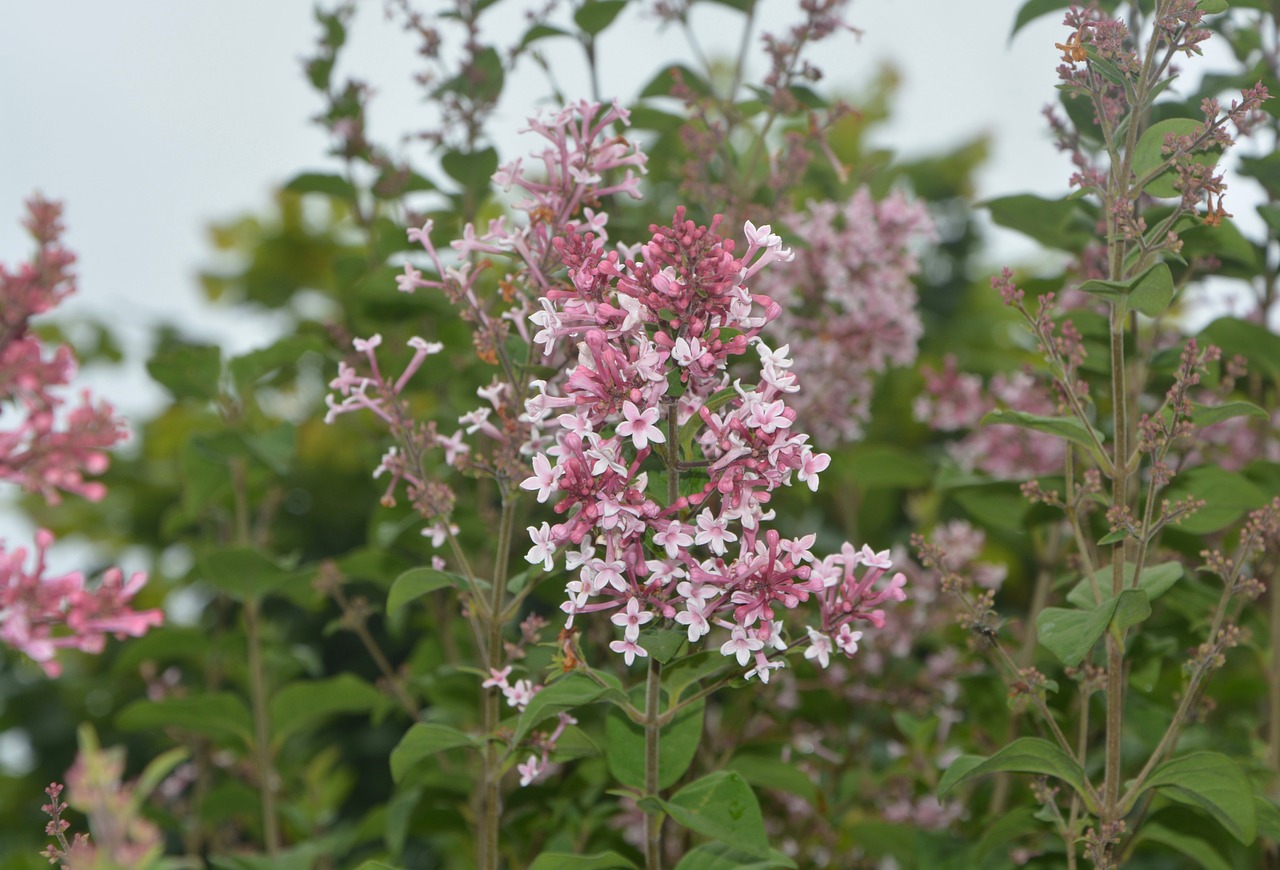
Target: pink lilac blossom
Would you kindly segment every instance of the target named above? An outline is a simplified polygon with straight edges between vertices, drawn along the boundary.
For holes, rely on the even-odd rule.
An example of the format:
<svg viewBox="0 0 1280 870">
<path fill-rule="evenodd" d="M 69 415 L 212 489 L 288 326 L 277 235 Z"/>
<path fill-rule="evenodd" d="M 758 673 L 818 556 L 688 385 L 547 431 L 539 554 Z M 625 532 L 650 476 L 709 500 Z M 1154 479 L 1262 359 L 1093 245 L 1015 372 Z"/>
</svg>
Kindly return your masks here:
<svg viewBox="0 0 1280 870">
<path fill-rule="evenodd" d="M 548 147 L 533 157 L 528 168 L 522 158 L 500 167 L 492 180 L 505 190 L 517 189 L 522 195 L 512 207 L 526 217 L 521 223 L 498 217 L 481 230 L 469 223 L 447 252 L 438 251 L 431 238 L 432 222 L 408 230 L 408 239 L 421 245 L 430 271 L 407 265 L 396 286 L 402 293 L 425 289 L 443 292 L 458 308 L 461 317 L 472 325 L 475 349 L 481 359 L 500 366 L 503 376 L 478 394 L 487 404 L 459 417 L 459 428 L 449 434 L 415 418 L 402 394 L 427 358 L 442 352 L 444 346 L 415 337 L 409 343 L 416 353 L 395 378 L 380 371 L 377 356 L 381 336 L 354 340 L 354 358 L 340 365 L 338 377 L 329 384 L 327 423 L 346 413 L 365 410 L 381 418 L 404 443 L 379 466 L 389 479 L 384 502 L 393 503 L 396 489 L 405 483 L 409 500 L 432 523 L 452 511 L 453 491 L 431 475 L 424 456 L 435 447 L 444 450 L 446 464 L 467 472 L 514 476 L 530 456 L 550 444 L 540 427 L 520 418 L 527 392 L 537 386 L 518 373 L 520 363 L 507 357 L 507 337 L 513 329 L 523 342 L 551 347 L 560 324 L 543 295 L 559 283 L 560 256 L 551 241 L 566 232 L 581 231 L 603 240 L 608 216 L 589 205 L 615 194 L 639 198 L 639 177 L 645 170 L 646 156 L 614 130 L 628 122 L 628 112 L 616 103 L 606 107 L 583 100 L 553 114 L 530 119 L 527 130 L 546 140 Z M 501 268 L 501 262 L 509 265 L 498 281 L 504 292 L 496 299 L 487 298 L 476 283 L 485 270 Z M 643 442 L 658 438 L 642 413 L 633 420 L 632 438 Z M 569 358 L 543 357 L 548 366 L 559 369 Z M 543 498 L 548 480 L 535 486 Z M 542 327 L 531 335 L 528 323 Z"/>
<path fill-rule="evenodd" d="M 760 338 L 761 331 L 782 313 L 777 301 L 746 288 L 767 266 L 793 258 L 770 227 L 746 224 L 747 247 L 741 258 L 717 230 L 719 219 L 701 227 L 678 210 L 669 226 L 651 226 L 652 238 L 627 259 L 605 252 L 600 240 L 571 231 L 556 241 L 570 282 L 549 291 L 536 316 L 548 339 L 577 347 L 577 362 L 557 384 L 542 384 L 525 406 L 530 423 L 554 428 L 555 444 L 533 459 L 533 474 L 519 485 L 548 499 L 561 521 L 532 528 L 528 562 L 544 564 L 563 551 L 570 574 L 562 607 L 571 626 L 577 615 L 608 611 L 625 636 L 609 645 L 629 665 L 646 655 L 640 625 L 672 619 L 696 642 L 718 628 L 728 633 L 715 647 L 764 683 L 783 662 L 770 656 L 786 649 L 780 616 L 813 597 L 821 615 L 821 626 L 807 637 L 809 645 L 853 655 L 862 633 L 850 628 L 856 622 L 884 625 L 883 602 L 905 600 L 901 572 L 879 583 L 891 566 L 888 555 L 846 545 L 840 554 L 819 561 L 810 550 L 815 536 L 785 539 L 768 526 L 772 492 L 795 479 L 814 488 L 830 458 L 814 452 L 789 403 L 799 387 L 786 348 L 772 350 Z M 760 360 L 760 384 L 751 387 L 729 375 L 729 363 L 753 345 Z M 661 468 L 699 483 L 678 498 L 650 486 L 652 471 Z M 811 658 L 824 665 L 830 657 L 816 652 Z M 680 445 L 670 436 L 690 431 Z"/>
<path fill-rule="evenodd" d="M 857 440 L 869 415 L 876 374 L 914 362 L 922 330 L 912 278 L 921 268 L 913 249 L 921 242 L 933 238 L 933 227 L 924 205 L 896 191 L 878 203 L 863 186 L 843 206 L 833 202 L 810 202 L 803 211 L 783 213 L 778 220 L 805 242 L 789 266 L 762 273 L 755 287 L 781 304 L 782 311 L 767 332 L 776 344 L 789 346 L 795 364 L 792 372 L 800 382 L 822 388 L 801 390 L 789 399 L 800 421 L 824 445 Z"/>
<path fill-rule="evenodd" d="M 972 430 L 963 437 L 948 444 L 947 450 L 965 471 L 975 469 L 1001 479 L 1016 480 L 1061 472 L 1065 458 L 1065 443 L 1056 436 L 1006 424 L 981 425 L 980 421 L 987 412 L 999 408 L 1051 417 L 1057 413 L 1057 407 L 1042 385 L 1025 371 L 1009 375 L 999 373 L 992 377 L 984 393 L 979 376 L 957 372 L 955 357 L 947 355 L 940 372 L 926 365 L 921 367 L 925 382 L 923 392 L 915 401 L 914 412 L 917 419 L 940 431 Z"/>
<path fill-rule="evenodd" d="M 97 501 L 105 496 L 106 487 L 86 477 L 102 473 L 108 465 L 106 450 L 126 437 L 125 427 L 108 403 L 94 403 L 84 391 L 77 406 L 69 407 L 61 392 L 76 374 L 76 361 L 69 347 L 55 347 L 51 356 L 30 328 L 30 318 L 47 312 L 75 290 L 74 255 L 62 246 L 61 205 L 35 197 L 27 204 L 29 215 L 24 225 L 39 245 L 34 259 L 14 273 L 0 263 L 0 415 L 8 425 L 0 430 L 0 479 L 42 496 L 49 505 L 58 505 L 64 492 Z M 108 570 L 99 585 L 90 588 L 79 573 L 47 577 L 46 554 L 54 538 L 44 530 L 36 536 L 35 564 L 28 569 L 25 548 L 9 549 L 0 541 L 0 640 L 38 662 L 51 677 L 61 673 L 55 651 L 67 647 L 94 653 L 102 650 L 106 636 L 139 636 L 163 620 L 160 610 L 132 611 L 131 601 L 146 579 L 135 573 L 127 581 L 118 569 Z"/>
</svg>

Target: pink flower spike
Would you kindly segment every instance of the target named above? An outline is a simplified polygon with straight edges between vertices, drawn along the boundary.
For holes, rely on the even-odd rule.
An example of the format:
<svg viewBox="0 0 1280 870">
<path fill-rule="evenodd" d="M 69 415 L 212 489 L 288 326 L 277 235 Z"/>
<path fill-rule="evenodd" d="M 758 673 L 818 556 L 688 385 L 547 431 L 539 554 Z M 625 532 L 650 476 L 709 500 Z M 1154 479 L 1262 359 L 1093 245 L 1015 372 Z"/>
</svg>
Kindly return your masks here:
<svg viewBox="0 0 1280 870">
<path fill-rule="evenodd" d="M 632 401 L 625 401 L 623 407 L 624 421 L 617 426 L 617 434 L 622 437 L 631 437 L 634 447 L 638 450 L 644 450 L 650 441 L 657 443 L 665 443 L 666 439 L 665 435 L 659 427 L 655 425 L 659 417 L 659 409 L 655 407 L 646 408 L 642 413 Z"/>
<path fill-rule="evenodd" d="M 609 645 L 610 649 L 615 652 L 623 655 L 625 664 L 630 666 L 636 657 L 647 657 L 649 653 L 632 640 L 624 640 L 620 641 L 612 641 Z"/>
<path fill-rule="evenodd" d="M 638 598 L 632 597 L 628 601 L 625 611 L 616 613 L 611 617 L 611 621 L 616 625 L 624 627 L 624 638 L 633 643 L 638 639 L 640 626 L 649 622 L 654 618 L 654 613 L 640 610 L 640 604 Z"/>
</svg>

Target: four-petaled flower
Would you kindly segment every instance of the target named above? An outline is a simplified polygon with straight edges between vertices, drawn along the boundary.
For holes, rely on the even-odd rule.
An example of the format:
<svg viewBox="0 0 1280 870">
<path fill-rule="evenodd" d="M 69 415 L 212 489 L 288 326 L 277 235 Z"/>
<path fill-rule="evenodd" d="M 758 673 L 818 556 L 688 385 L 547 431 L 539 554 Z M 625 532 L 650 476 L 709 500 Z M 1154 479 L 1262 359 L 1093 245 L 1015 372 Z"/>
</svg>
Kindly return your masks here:
<svg viewBox="0 0 1280 870">
<path fill-rule="evenodd" d="M 724 656 L 736 656 L 739 665 L 745 666 L 753 653 L 763 648 L 764 642 L 756 637 L 747 635 L 747 631 L 742 625 L 735 625 L 732 629 L 730 639 L 721 646 L 720 651 Z"/>
<path fill-rule="evenodd" d="M 625 420 L 617 426 L 616 431 L 620 437 L 631 437 L 634 447 L 638 450 L 644 450 L 650 441 L 657 443 L 665 443 L 666 437 L 660 428 L 655 425 L 659 415 L 659 409 L 655 407 L 646 408 L 642 413 L 632 401 L 625 401 L 622 409 Z"/>
<path fill-rule="evenodd" d="M 630 666 L 636 657 L 647 657 L 648 653 L 645 649 L 639 646 L 634 640 L 629 639 L 625 639 L 621 641 L 614 640 L 608 646 L 612 651 L 623 655 L 625 664 Z"/>
<path fill-rule="evenodd" d="M 624 636 L 627 641 L 634 643 L 638 638 L 641 625 L 648 623 L 654 618 L 654 613 L 640 610 L 640 601 L 633 596 L 628 601 L 625 611 L 615 613 L 610 620 L 616 625 L 624 627 Z"/>
<path fill-rule="evenodd" d="M 546 501 L 556 489 L 556 485 L 564 470 L 561 466 L 552 466 L 545 454 L 539 453 L 534 456 L 533 461 L 534 475 L 527 478 L 520 483 L 520 488 L 531 491 L 538 490 L 537 501 L 541 503 Z"/>
</svg>

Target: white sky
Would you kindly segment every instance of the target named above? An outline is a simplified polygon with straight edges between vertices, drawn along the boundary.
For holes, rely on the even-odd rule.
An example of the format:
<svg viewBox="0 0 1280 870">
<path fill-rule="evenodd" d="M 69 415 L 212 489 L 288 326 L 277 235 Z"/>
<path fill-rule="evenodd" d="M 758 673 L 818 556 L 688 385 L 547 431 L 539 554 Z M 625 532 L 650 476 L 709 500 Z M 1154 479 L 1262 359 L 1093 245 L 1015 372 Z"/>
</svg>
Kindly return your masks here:
<svg viewBox="0 0 1280 870">
<path fill-rule="evenodd" d="M 140 371 L 151 324 L 177 320 L 192 335 L 222 341 L 230 353 L 265 342 L 272 331 L 229 312 L 212 310 L 201 302 L 194 274 L 213 258 L 203 232 L 210 222 L 264 209 L 272 189 L 300 170 L 325 167 L 325 135 L 307 120 L 321 108 L 300 70 L 316 36 L 311 0 L 222 0 L 217 2 L 0 0 L 0 260 L 15 264 L 30 252 L 18 223 L 22 200 L 35 190 L 66 201 L 70 246 L 80 254 L 80 292 L 63 310 L 107 316 L 133 351 L 130 372 L 91 382 L 127 412 L 148 408 L 162 395 Z M 833 40 L 815 58 L 828 74 L 827 84 L 856 90 L 887 60 L 904 76 L 900 99 L 877 142 L 909 155 L 935 153 L 985 130 L 997 134 L 993 158 L 980 177 L 980 198 L 1024 191 L 1063 192 L 1068 164 L 1053 148 L 1038 112 L 1053 99 L 1061 15 L 1042 17 L 1009 42 L 1007 36 L 1020 0 L 985 0 L 980 4 L 938 0 L 854 0 L 850 20 L 864 35 Z M 422 103 L 406 80 L 414 65 L 412 47 L 396 27 L 384 21 L 378 0 L 365 0 L 352 28 L 346 71 L 371 81 L 380 91 L 370 116 L 374 133 L 386 141 L 413 127 Z M 664 58 L 681 58 L 688 50 L 674 29 L 658 36 L 653 23 L 630 11 L 602 36 L 606 95 L 631 96 Z M 504 160 L 523 149 L 514 134 L 543 88 L 537 74 L 523 75 L 524 94 L 510 87 L 502 116 Z M 737 44 L 736 16 L 711 14 L 702 20 L 708 46 Z M 1001 233 L 995 254 L 1001 262 L 1030 256 L 1035 249 Z M 794 20 L 794 0 L 765 0 L 765 12 L 777 22 Z M 570 54 L 559 83 L 570 86 L 576 59 Z M 501 29 L 519 33 L 520 21 L 493 21 Z"/>
</svg>

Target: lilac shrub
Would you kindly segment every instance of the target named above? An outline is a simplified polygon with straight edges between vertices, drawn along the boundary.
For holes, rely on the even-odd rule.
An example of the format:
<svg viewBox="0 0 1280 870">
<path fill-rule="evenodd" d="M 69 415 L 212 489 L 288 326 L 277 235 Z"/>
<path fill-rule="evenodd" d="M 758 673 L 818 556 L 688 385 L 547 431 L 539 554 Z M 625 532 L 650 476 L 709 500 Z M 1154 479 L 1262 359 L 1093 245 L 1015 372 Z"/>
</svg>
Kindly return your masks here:
<svg viewBox="0 0 1280 870">
<path fill-rule="evenodd" d="M 431 223 L 408 232 L 427 257 L 422 265 L 408 261 L 396 283 L 402 292 L 443 291 L 471 326 L 476 354 L 499 369 L 479 408 L 461 416 L 452 434 L 415 414 L 405 394 L 411 379 L 445 348 L 418 336 L 409 341 L 413 356 L 397 375 L 379 366 L 380 335 L 358 340 L 331 387 L 329 419 L 360 409 L 382 418 L 397 441 L 376 470 L 390 479 L 383 503 L 392 503 L 402 483 L 432 542 L 450 547 L 433 565 L 456 579 L 481 659 L 484 733 L 496 732 L 502 707 L 524 712 L 545 687 L 503 640 L 504 626 L 532 589 L 562 561 L 566 572 L 562 666 L 608 685 L 591 666 L 595 654 L 577 648 L 576 619 L 607 613 L 618 634 L 608 645 L 626 667 L 647 660 L 645 708 L 623 705 L 654 749 L 646 755 L 645 795 L 657 795 L 657 734 L 675 711 L 658 711 L 657 663 L 648 638 L 655 629 L 673 630 L 694 649 L 708 642 L 747 678 L 768 682 L 789 651 L 827 668 L 834 656 L 853 656 L 865 626 L 883 627 L 887 603 L 905 600 L 905 575 L 893 572 L 888 553 L 848 544 L 827 558 L 814 554 L 815 534 L 785 537 L 771 526 L 773 494 L 794 481 L 814 489 L 831 458 L 813 448 L 790 403 L 801 391 L 787 348 L 769 348 L 760 336 L 783 312 L 780 302 L 751 288 L 770 269 L 794 258 L 771 228 L 747 223 L 745 252 L 720 234 L 721 217 L 701 226 L 680 209 L 643 244 L 608 246 L 608 197 L 637 197 L 646 156 L 612 129 L 628 120 L 624 109 L 582 102 L 548 117 L 532 119 L 529 129 L 549 143 L 543 152 L 501 167 L 492 180 L 518 197 L 512 207 L 526 219 L 493 218 L 483 231 L 469 223 L 447 252 L 434 246 Z M 546 777 L 555 743 L 575 720 L 562 711 L 552 731 L 530 731 L 525 748 L 488 741 L 477 809 L 480 864 L 493 866 L 504 764 L 514 765 L 522 787 Z M 503 501 L 491 578 L 484 579 L 461 546 L 452 516 L 457 497 L 441 472 L 447 468 L 496 480 Z M 513 551 L 515 504 L 527 492 L 559 517 L 529 527 L 528 579 L 508 595 L 506 573 Z M 784 613 L 813 598 L 818 611 L 812 625 L 784 630 Z M 660 860 L 660 823 L 647 811 L 643 841 L 650 867 Z M 904 206 L 900 228 L 885 231 L 900 239 L 924 219 Z M 758 383 L 743 379 L 734 363 L 758 358 Z M 734 678 L 724 675 L 698 692 L 699 699 Z M 429 457 L 442 449 L 443 465 Z"/>
</svg>

